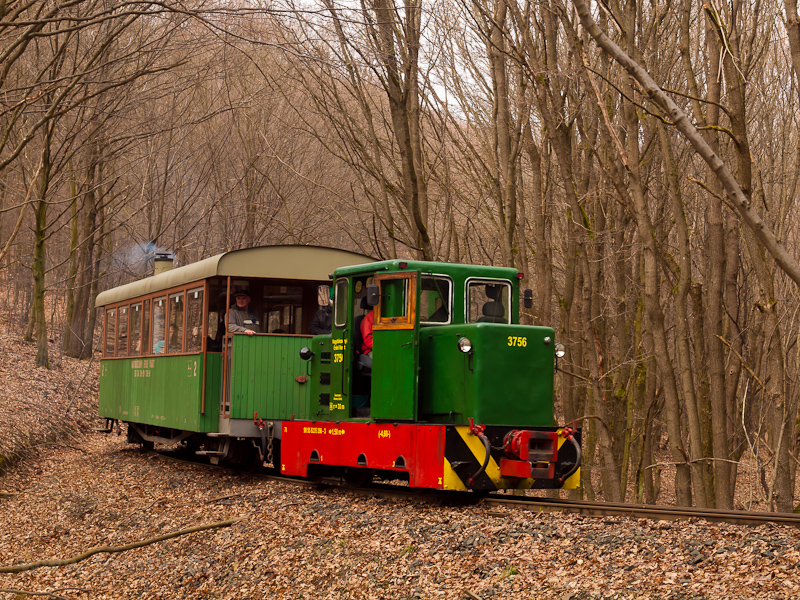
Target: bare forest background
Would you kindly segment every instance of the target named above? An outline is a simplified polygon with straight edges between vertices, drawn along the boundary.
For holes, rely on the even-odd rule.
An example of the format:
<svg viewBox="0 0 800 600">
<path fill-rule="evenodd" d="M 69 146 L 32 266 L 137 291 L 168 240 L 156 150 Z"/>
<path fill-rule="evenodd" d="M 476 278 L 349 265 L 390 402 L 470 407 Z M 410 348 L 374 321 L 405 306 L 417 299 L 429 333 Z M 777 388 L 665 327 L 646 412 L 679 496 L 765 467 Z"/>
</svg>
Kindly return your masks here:
<svg viewBox="0 0 800 600">
<path fill-rule="evenodd" d="M 535 297 L 526 322 L 552 325 L 568 348 L 557 379 L 557 413 L 564 423 L 578 418 L 584 429 L 584 497 L 653 502 L 659 495 L 662 469 L 671 469 L 669 492 L 678 504 L 730 508 L 744 460 L 756 471 L 762 509 L 793 511 L 798 449 L 800 334 L 798 179 L 800 175 L 800 27 L 795 0 L 603 2 L 556 0 L 384 0 L 241 3 L 105 0 L 0 0 L 0 288 L 5 328 L 22 328 L 39 349 L 37 361 L 47 367 L 53 339 L 68 356 L 91 357 L 97 292 L 146 275 L 156 252 L 172 252 L 181 265 L 228 250 L 264 244 L 314 244 L 346 248 L 382 258 L 401 257 L 514 266 L 523 271 Z"/>
</svg>

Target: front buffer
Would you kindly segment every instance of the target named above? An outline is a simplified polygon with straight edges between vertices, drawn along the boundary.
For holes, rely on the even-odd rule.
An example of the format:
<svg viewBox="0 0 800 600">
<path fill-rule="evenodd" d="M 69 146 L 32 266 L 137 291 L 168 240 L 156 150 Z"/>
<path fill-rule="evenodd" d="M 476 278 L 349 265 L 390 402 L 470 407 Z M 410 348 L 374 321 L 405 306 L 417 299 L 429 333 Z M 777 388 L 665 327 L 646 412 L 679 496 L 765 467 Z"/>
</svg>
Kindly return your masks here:
<svg viewBox="0 0 800 600">
<path fill-rule="evenodd" d="M 398 476 L 407 476 L 411 487 L 438 489 L 491 491 L 503 489 L 529 489 L 578 488 L 580 481 L 580 431 L 567 428 L 546 428 L 528 429 L 494 426 L 466 426 L 357 422 L 283 421 L 281 445 L 281 471 L 284 475 L 306 477 L 311 465 L 398 472 Z"/>
</svg>

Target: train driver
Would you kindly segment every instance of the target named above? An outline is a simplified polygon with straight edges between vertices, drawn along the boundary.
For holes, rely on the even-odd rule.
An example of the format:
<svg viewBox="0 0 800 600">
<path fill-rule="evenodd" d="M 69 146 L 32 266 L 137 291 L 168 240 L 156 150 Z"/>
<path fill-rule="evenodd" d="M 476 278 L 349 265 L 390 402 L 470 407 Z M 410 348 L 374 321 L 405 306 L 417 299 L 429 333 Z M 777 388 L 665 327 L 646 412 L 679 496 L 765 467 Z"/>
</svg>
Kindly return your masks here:
<svg viewBox="0 0 800 600">
<path fill-rule="evenodd" d="M 373 356 L 373 326 L 374 314 L 373 307 L 369 306 L 369 311 L 361 321 L 360 326 L 360 330 L 362 337 L 362 343 L 361 354 L 368 356 L 371 360 Z"/>
</svg>

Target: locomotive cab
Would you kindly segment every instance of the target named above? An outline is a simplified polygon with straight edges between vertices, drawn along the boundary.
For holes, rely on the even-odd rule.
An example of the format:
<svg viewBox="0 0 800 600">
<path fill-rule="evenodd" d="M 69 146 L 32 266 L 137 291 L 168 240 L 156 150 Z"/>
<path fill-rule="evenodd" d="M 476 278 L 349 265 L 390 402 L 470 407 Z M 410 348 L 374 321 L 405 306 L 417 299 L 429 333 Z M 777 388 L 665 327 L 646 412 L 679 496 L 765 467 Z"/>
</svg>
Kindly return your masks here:
<svg viewBox="0 0 800 600">
<path fill-rule="evenodd" d="M 417 417 L 417 376 L 419 357 L 419 271 L 404 271 L 395 273 L 356 273 L 351 276 L 337 277 L 334 286 L 334 307 L 333 324 L 330 342 L 329 375 L 316 378 L 321 382 L 329 381 L 329 388 L 315 394 L 312 388 L 312 404 L 319 397 L 318 415 L 334 419 L 367 419 L 375 421 L 415 421 Z M 372 357 L 365 356 L 361 323 L 368 318 L 372 323 Z M 313 367 L 325 368 L 326 353 L 323 352 Z M 324 335 L 314 341 L 321 347 L 327 342 Z M 373 302 L 368 302 L 368 291 L 372 291 Z"/>
</svg>

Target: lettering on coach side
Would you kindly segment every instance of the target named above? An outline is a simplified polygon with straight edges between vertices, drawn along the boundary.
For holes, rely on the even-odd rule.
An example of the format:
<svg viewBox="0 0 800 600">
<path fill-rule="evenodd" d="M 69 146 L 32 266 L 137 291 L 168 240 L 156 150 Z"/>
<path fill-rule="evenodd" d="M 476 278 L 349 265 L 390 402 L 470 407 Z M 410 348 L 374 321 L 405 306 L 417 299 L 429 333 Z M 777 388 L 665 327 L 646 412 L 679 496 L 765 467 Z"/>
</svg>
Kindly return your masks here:
<svg viewBox="0 0 800 600">
<path fill-rule="evenodd" d="M 387 429 L 380 429 L 378 433 L 378 438 L 381 439 L 387 439 L 391 438 L 391 430 Z"/>
</svg>

